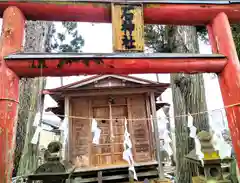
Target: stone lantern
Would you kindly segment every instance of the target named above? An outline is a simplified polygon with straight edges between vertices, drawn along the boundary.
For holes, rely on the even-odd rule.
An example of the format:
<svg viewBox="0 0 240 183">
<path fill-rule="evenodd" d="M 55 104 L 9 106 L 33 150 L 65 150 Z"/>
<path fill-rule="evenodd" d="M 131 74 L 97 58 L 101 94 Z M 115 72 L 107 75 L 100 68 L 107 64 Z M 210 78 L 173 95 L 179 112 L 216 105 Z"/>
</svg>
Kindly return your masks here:
<svg viewBox="0 0 240 183">
<path fill-rule="evenodd" d="M 204 156 L 202 160 L 201 161 L 196 153 L 196 148 L 189 153 L 186 157 L 187 161 L 193 165 L 196 169 L 197 171 L 197 175 L 192 177 L 192 182 L 195 183 L 230 183 L 232 182 L 225 177 L 229 176 L 224 174 L 221 165 L 223 163 L 230 163 L 232 159 L 229 157 L 230 158 L 221 159 L 219 155 L 219 152 L 215 150 L 212 144 L 212 136 L 209 132 L 203 131 L 202 131 L 198 133 L 197 138 L 199 139 L 201 146 L 201 150 Z"/>
</svg>

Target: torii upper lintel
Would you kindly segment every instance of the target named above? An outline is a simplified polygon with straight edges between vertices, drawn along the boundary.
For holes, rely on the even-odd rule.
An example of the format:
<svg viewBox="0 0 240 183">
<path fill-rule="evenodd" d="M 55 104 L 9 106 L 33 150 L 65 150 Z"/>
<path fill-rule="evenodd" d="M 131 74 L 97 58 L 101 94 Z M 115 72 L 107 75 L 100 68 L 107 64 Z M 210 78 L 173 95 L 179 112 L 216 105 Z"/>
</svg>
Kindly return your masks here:
<svg viewBox="0 0 240 183">
<path fill-rule="evenodd" d="M 15 1 L 2 0 L 0 3 L 0 13 L 1 15 L 8 6 L 17 6 L 23 13 L 27 19 L 32 20 L 63 21 L 95 22 L 111 23 L 111 3 L 139 3 L 143 4 L 144 22 L 147 24 L 164 24 L 201 25 L 209 23 L 215 16 L 221 12 L 225 12 L 231 23 L 238 22 L 240 21 L 239 10 L 240 12 L 240 0 L 234 0 L 230 1 L 222 0 L 160 0 L 127 0 L 129 1 L 121 0 L 93 0 L 89 1 L 83 0 L 76 0 L 72 1 L 62 0 L 13 0 Z"/>
</svg>

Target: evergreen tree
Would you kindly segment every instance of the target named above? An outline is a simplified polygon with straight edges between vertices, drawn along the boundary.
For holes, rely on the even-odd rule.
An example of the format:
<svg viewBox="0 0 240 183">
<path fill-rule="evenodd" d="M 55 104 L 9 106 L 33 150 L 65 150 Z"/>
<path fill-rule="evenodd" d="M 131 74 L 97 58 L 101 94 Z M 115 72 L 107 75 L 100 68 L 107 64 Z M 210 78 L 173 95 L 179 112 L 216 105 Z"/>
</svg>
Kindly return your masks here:
<svg viewBox="0 0 240 183">
<path fill-rule="evenodd" d="M 36 168 L 37 164 L 38 146 L 31 144 L 31 139 L 36 129 L 33 125 L 35 115 L 39 107 L 40 92 L 42 89 L 40 85 L 40 81 L 44 81 L 46 79 L 41 80 L 40 78 L 22 78 L 20 81 L 20 98 L 19 96 L 20 103 L 18 117 L 17 125 L 16 144 L 14 163 L 13 177 L 20 175 L 23 175 L 32 171 Z M 28 21 L 26 24 L 26 33 L 25 40 L 24 51 L 29 52 L 41 52 L 45 51 L 45 44 L 48 38 L 47 32 L 48 32 L 51 26 L 51 22 Z"/>
<path fill-rule="evenodd" d="M 38 145 L 31 144 L 32 137 L 36 129 L 33 125 L 34 118 L 40 106 L 39 107 L 40 91 L 44 88 L 45 84 L 46 78 L 41 79 L 39 78 L 22 78 L 20 82 L 20 109 L 18 115 L 17 129 L 16 142 L 16 147 L 14 157 L 14 164 L 13 177 L 19 175 L 23 175 L 31 172 L 35 170 L 38 165 L 38 153 L 39 149 Z M 28 52 L 80 52 L 84 42 L 83 38 L 79 35 L 76 22 L 62 22 L 63 32 L 57 32 L 55 23 L 49 22 L 45 22 L 35 21 L 37 22 L 28 21 L 26 25 L 26 29 L 25 46 L 24 50 Z M 40 84 L 40 79 L 44 83 Z"/>
<path fill-rule="evenodd" d="M 146 44 L 156 52 L 181 53 L 198 53 L 199 51 L 197 37 L 198 39 L 196 28 L 188 26 L 166 26 L 150 25 L 146 27 Z M 206 110 L 206 106 L 204 85 L 203 78 L 202 74 L 196 74 L 192 75 L 179 73 L 180 74 L 171 74 L 171 80 L 174 109 L 174 116 L 184 115 L 190 113 L 195 113 Z M 176 175 L 178 183 L 187 183 L 191 182 L 191 173 L 192 171 L 189 166 L 185 160 L 185 156 L 194 148 L 193 140 L 189 136 L 189 130 L 187 126 L 187 117 L 183 116 L 174 119 L 175 123 L 176 147 Z M 201 114 L 193 116 L 194 120 L 194 126 L 197 126 L 198 131 L 203 130 L 209 130 L 208 118 L 207 114 Z"/>
<path fill-rule="evenodd" d="M 61 22 L 63 29 L 61 32 L 57 31 L 55 26 L 52 27 L 50 34 L 51 40 L 50 45 L 48 45 L 48 47 L 49 51 L 54 52 L 81 52 L 81 49 L 84 44 L 84 41 L 82 37 L 79 33 L 77 27 L 77 22 Z"/>
</svg>

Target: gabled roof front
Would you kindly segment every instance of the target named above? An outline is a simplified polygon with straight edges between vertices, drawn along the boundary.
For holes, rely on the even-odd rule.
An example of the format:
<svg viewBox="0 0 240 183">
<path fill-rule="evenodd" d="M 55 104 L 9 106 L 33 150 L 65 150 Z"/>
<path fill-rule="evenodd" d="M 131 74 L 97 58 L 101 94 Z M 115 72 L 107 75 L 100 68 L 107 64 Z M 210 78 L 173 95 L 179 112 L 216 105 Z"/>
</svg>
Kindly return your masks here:
<svg viewBox="0 0 240 183">
<path fill-rule="evenodd" d="M 50 89 L 43 90 L 43 94 L 48 94 L 58 103 L 58 107 L 52 107 L 45 110 L 48 111 L 52 111 L 53 113 L 63 115 L 64 113 L 64 97 L 63 93 L 67 93 L 73 91 L 83 92 L 87 90 L 90 91 L 90 90 L 110 88 L 120 89 L 129 88 L 140 88 L 138 89 L 144 88 L 153 89 L 156 97 L 160 96 L 169 86 L 169 83 L 161 83 L 148 80 L 132 76 L 126 75 L 97 75 L 90 77 L 61 87 Z M 122 86 L 106 86 L 102 87 L 96 86 L 92 87 L 94 83 L 104 80 L 108 79 L 108 78 L 121 80 L 125 82 L 133 83 L 133 84 L 125 86 L 121 85 Z M 160 108 L 165 105 L 169 105 L 167 103 L 163 102 L 161 103 L 156 104 L 156 109 Z"/>
<path fill-rule="evenodd" d="M 110 75 L 97 75 L 81 80 L 64 86 L 55 88 L 53 89 L 49 89 L 43 90 L 43 94 L 50 94 L 50 95 L 55 93 L 58 92 L 75 89 L 77 88 L 81 88 L 85 86 L 96 82 L 102 80 L 109 78 L 113 78 L 122 80 L 138 84 L 147 86 L 148 85 L 158 85 L 158 87 L 162 87 L 166 89 L 168 86 L 169 88 L 169 83 L 161 83 L 139 78 L 133 76 L 123 75 L 114 75 L 108 74 Z"/>
</svg>

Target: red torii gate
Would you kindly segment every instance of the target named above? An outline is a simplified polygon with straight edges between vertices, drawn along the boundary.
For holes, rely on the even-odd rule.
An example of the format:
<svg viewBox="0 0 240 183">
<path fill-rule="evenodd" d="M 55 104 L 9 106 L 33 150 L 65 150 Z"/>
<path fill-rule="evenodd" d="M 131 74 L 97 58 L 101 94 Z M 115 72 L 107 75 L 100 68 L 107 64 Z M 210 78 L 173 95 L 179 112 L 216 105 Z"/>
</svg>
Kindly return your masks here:
<svg viewBox="0 0 240 183">
<path fill-rule="evenodd" d="M 44 76 L 63 76 L 81 74 L 105 74 L 150 73 L 166 73 L 183 72 L 187 73 L 208 72 L 214 72 L 218 74 L 223 98 L 225 105 L 240 103 L 240 65 L 231 32 L 229 22 L 238 22 L 240 19 L 240 4 L 231 4 L 229 1 L 220 3 L 210 1 L 206 4 L 194 1 L 194 3 L 175 3 L 164 0 L 148 1 L 139 0 L 137 3 L 143 3 L 144 23 L 195 25 L 206 25 L 207 27 L 214 54 L 210 55 L 192 54 L 144 54 L 140 53 L 122 54 L 69 54 L 29 53 L 31 54 L 21 53 L 25 26 L 25 19 L 32 20 L 67 21 L 104 22 L 111 22 L 111 2 L 106 0 L 98 1 L 84 2 L 81 0 L 72 2 L 52 0 L 51 2 L 41 1 L 8 1 L 2 0 L 0 3 L 0 12 L 3 16 L 3 21 L 1 41 L 0 82 L 0 150 L 0 182 L 10 182 L 12 167 L 13 150 L 15 145 L 15 134 L 18 106 L 18 102 L 19 88 L 18 90 L 19 77 L 34 77 L 41 76 L 40 67 Z M 240 167 L 240 108 L 238 105 L 226 109 L 229 127 L 231 132 L 233 144 L 237 157 L 238 166 Z M 88 62 L 88 66 L 84 65 L 83 61 Z"/>
</svg>

